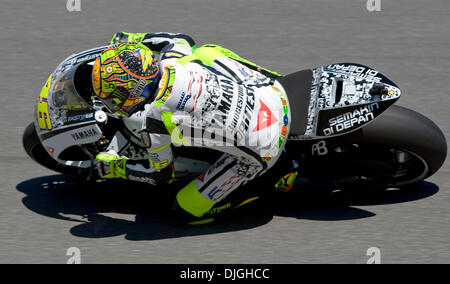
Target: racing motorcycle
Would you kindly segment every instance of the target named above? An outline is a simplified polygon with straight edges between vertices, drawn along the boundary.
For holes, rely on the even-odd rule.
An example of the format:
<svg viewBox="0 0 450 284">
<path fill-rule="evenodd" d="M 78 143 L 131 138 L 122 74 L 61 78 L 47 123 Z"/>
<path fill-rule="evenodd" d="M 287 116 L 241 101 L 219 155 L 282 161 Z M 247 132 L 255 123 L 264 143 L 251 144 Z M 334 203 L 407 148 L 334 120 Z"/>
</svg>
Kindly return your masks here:
<svg viewBox="0 0 450 284">
<path fill-rule="evenodd" d="M 436 124 L 426 117 L 410 109 L 394 105 L 402 93 L 397 85 L 381 73 L 361 64 L 349 63 L 338 63 L 292 73 L 278 79 L 288 96 L 292 111 L 290 132 L 284 155 L 298 164 L 299 178 L 319 183 L 345 187 L 354 185 L 377 188 L 401 187 L 424 180 L 438 171 L 446 158 L 447 144 L 443 134 Z M 92 96 L 91 73 L 94 59 L 107 47 L 100 47 L 72 55 L 63 61 L 50 76 L 42 89 L 36 108 L 34 121 L 27 127 L 23 135 L 23 145 L 26 152 L 36 163 L 55 171 L 92 180 L 98 179 L 94 158 L 98 152 L 112 150 L 131 159 L 147 159 L 147 152 L 140 138 L 141 121 L 140 112 L 128 118 L 111 114 Z M 200 175 L 222 154 L 210 149 L 179 146 L 174 148 L 176 180 Z"/>
</svg>

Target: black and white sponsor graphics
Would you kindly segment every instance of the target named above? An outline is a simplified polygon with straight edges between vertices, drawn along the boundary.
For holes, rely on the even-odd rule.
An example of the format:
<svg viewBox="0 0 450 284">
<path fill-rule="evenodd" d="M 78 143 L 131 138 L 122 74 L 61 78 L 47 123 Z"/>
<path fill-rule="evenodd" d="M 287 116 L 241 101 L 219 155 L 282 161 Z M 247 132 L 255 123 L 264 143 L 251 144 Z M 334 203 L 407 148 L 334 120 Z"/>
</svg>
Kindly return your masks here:
<svg viewBox="0 0 450 284">
<path fill-rule="evenodd" d="M 138 146 L 132 143 L 128 143 L 127 146 L 120 150 L 119 154 L 122 156 L 126 156 L 127 157 L 131 160 L 141 160 L 148 159 L 150 153 L 145 150 L 147 149 Z"/>
<path fill-rule="evenodd" d="M 149 177 L 141 176 L 128 175 L 128 179 L 134 181 L 143 183 L 147 183 L 153 185 L 157 185 L 157 182 L 153 179 Z"/>
<path fill-rule="evenodd" d="M 357 77 L 361 79 L 364 79 L 377 82 L 380 82 L 382 78 L 376 76 L 380 73 L 379 72 L 370 68 L 364 66 L 347 64 L 331 64 L 333 65 L 326 66 L 324 69 L 325 71 L 336 72 L 347 75 Z"/>
<path fill-rule="evenodd" d="M 71 56 L 65 59 L 56 69 L 53 74 L 54 74 L 52 78 L 52 83 L 59 78 L 60 75 L 68 70 L 81 63 L 87 61 L 93 60 L 98 57 L 98 56 L 106 47 L 107 46 L 103 47 L 100 47 L 88 50 Z"/>
<path fill-rule="evenodd" d="M 231 138 L 231 141 L 242 139 L 245 137 L 245 133 L 249 130 L 252 117 L 256 104 L 255 92 L 253 88 L 242 85 L 239 85 L 225 77 L 220 76 L 216 76 L 218 85 L 218 91 L 211 94 L 201 94 L 206 99 L 200 105 L 198 110 L 201 115 L 200 117 L 196 116 L 189 123 L 189 117 L 184 117 L 182 123 L 182 130 L 184 136 L 188 137 L 193 134 L 191 130 L 184 128 L 183 126 L 188 126 L 200 130 L 207 130 L 208 134 L 200 132 L 200 138 L 204 134 L 208 137 L 213 137 Z"/>
<path fill-rule="evenodd" d="M 234 91 L 234 87 L 232 82 L 228 80 L 224 79 L 221 79 L 220 82 L 221 83 L 222 95 L 218 106 L 218 110 L 223 113 L 223 117 L 227 117 L 229 112 L 230 111 L 233 98 Z"/>
<path fill-rule="evenodd" d="M 313 69 L 313 75 L 309 107 L 308 110 L 308 121 L 305 134 L 289 138 L 292 139 L 302 139 L 302 137 L 327 136 L 339 135 L 357 128 L 363 124 L 372 120 L 396 101 L 401 96 L 401 91 L 394 82 L 381 73 L 366 66 L 355 63 L 338 63 Z M 385 91 L 381 92 L 372 92 L 376 86 L 382 86 Z M 353 113 L 355 107 L 357 111 Z M 360 116 L 358 112 L 362 113 Z"/>
<path fill-rule="evenodd" d="M 90 112 L 86 113 L 68 113 L 67 116 L 67 123 L 69 124 L 73 123 L 82 122 L 89 120 L 93 120 L 94 118 L 94 114 L 93 112 Z"/>
<path fill-rule="evenodd" d="M 238 86 L 238 95 L 236 107 L 233 116 L 231 126 L 235 130 L 239 121 L 242 110 L 242 109 L 244 106 L 244 97 L 243 88 L 242 86 Z"/>
<path fill-rule="evenodd" d="M 239 135 L 244 135 L 244 133 L 248 131 L 255 106 L 255 94 L 252 88 L 241 85 L 237 86 L 237 94 L 235 94 L 235 85 L 230 81 L 225 79 L 221 79 L 220 84 L 222 91 L 222 95 L 217 109 L 222 113 L 224 119 L 230 118 L 230 123 L 226 125 L 228 126 Z"/>
<path fill-rule="evenodd" d="M 359 127 L 368 122 L 372 121 L 377 115 L 383 111 L 379 103 L 373 103 L 364 105 L 345 108 L 335 110 L 321 111 L 319 118 L 319 133 L 324 136 L 334 135 L 349 131 Z"/>
<path fill-rule="evenodd" d="M 89 128 L 91 129 L 87 129 L 76 132 L 71 134 L 72 137 L 75 141 L 82 140 L 96 136 L 100 135 L 95 128 Z"/>
</svg>

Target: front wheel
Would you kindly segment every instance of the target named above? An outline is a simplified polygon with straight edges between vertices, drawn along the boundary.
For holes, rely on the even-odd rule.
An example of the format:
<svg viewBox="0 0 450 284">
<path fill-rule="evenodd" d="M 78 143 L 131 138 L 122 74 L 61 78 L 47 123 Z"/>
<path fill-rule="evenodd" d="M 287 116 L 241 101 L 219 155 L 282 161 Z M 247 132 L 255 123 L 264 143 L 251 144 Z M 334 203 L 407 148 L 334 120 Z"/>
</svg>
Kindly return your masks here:
<svg viewBox="0 0 450 284">
<path fill-rule="evenodd" d="M 357 131 L 340 137 L 330 138 L 311 142 L 307 147 L 312 150 L 303 155 L 304 176 L 313 181 L 338 185 L 365 185 L 371 187 L 402 187 L 423 180 L 437 172 L 445 160 L 447 152 L 447 143 L 442 131 L 430 120 L 424 116 L 412 110 L 397 106 L 393 106 L 371 123 Z"/>
<path fill-rule="evenodd" d="M 90 170 L 71 166 L 67 166 L 59 163 L 50 156 L 45 149 L 41 143 L 38 136 L 35 128 L 34 123 L 30 123 L 26 128 L 24 132 L 22 140 L 23 146 L 26 152 L 34 161 L 43 166 L 49 169 L 60 173 L 67 174 L 80 177 L 88 177 L 90 174 Z"/>
</svg>

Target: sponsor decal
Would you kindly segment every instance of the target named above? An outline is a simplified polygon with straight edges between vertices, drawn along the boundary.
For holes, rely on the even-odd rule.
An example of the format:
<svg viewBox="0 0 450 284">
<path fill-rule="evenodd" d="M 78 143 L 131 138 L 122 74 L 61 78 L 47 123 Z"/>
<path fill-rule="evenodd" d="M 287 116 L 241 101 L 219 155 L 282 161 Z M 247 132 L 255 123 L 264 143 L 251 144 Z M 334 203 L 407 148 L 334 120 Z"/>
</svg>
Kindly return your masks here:
<svg viewBox="0 0 450 284">
<path fill-rule="evenodd" d="M 312 155 L 313 156 L 318 155 L 316 156 L 320 156 L 327 155 L 329 151 L 328 150 L 325 140 L 322 140 L 317 143 L 313 144 L 311 149 Z"/>
<path fill-rule="evenodd" d="M 74 66 L 82 62 L 92 60 L 97 58 L 98 56 L 104 49 L 105 48 L 102 47 L 98 48 L 92 49 L 82 53 L 70 57 L 58 66 L 54 73 L 53 80 L 54 80 L 60 76 L 60 75 L 68 70 Z"/>
<path fill-rule="evenodd" d="M 221 84 L 222 94 L 222 98 L 220 102 L 219 103 L 218 110 L 220 111 L 226 116 L 230 110 L 232 102 L 234 91 L 233 85 L 231 81 L 224 79 L 220 79 Z"/>
<path fill-rule="evenodd" d="M 217 186 L 211 190 L 208 194 L 208 196 L 211 200 L 215 201 L 214 196 L 221 191 L 220 190 Z"/>
<path fill-rule="evenodd" d="M 276 118 L 271 111 L 264 103 L 260 98 L 260 108 L 258 112 L 257 121 L 257 125 L 253 131 L 254 132 L 256 132 L 264 129 L 271 126 L 273 124 L 279 121 Z"/>
<path fill-rule="evenodd" d="M 237 104 L 234 111 L 233 119 L 231 124 L 231 128 L 236 129 L 242 110 L 244 103 L 244 88 L 241 86 L 239 86 L 238 89 L 238 93 Z"/>
<path fill-rule="evenodd" d="M 333 64 L 328 66 L 324 69 L 327 71 L 335 72 L 348 75 L 350 76 L 354 76 L 359 78 L 378 82 L 382 80 L 376 76 L 380 73 L 377 71 L 366 67 L 353 65 L 343 64 Z"/>
<path fill-rule="evenodd" d="M 88 113 L 84 113 L 80 114 L 81 113 L 69 114 L 67 116 L 67 122 L 69 123 L 73 123 L 86 121 L 94 118 L 94 113 L 92 112 Z"/>
<path fill-rule="evenodd" d="M 256 101 L 255 100 L 255 96 L 254 92 L 252 88 L 246 88 L 246 94 L 247 94 L 244 111 L 244 115 L 242 120 L 239 126 L 238 130 L 241 135 L 245 135 L 244 134 L 242 134 L 247 132 L 250 126 L 250 122 L 252 117 L 255 106 Z"/>
<path fill-rule="evenodd" d="M 235 186 L 240 183 L 243 179 L 240 175 L 235 175 L 225 182 L 219 187 L 216 186 L 215 188 L 208 193 L 208 197 L 213 201 L 215 202 L 219 200 L 227 193 L 231 190 L 237 187 Z"/>
<path fill-rule="evenodd" d="M 211 215 L 214 214 L 218 214 L 224 210 L 225 210 L 231 207 L 231 203 L 228 203 L 224 205 L 216 208 L 212 208 L 211 210 L 206 213 L 207 214 Z"/>
<path fill-rule="evenodd" d="M 228 62 L 236 66 L 236 67 L 240 74 L 241 73 L 243 77 L 248 77 L 254 74 L 255 72 L 249 68 L 242 64 L 237 61 L 230 58 L 227 58 Z"/>
<path fill-rule="evenodd" d="M 82 140 L 95 136 L 99 135 L 99 134 L 95 128 L 90 128 L 92 129 L 89 129 L 73 133 L 74 134 L 71 134 L 72 137 L 75 141 Z"/>
<path fill-rule="evenodd" d="M 336 134 L 341 132 L 345 130 L 349 130 L 357 127 L 374 119 L 375 117 L 374 112 L 380 109 L 379 103 L 374 103 L 367 105 L 359 107 L 342 114 L 333 117 L 328 120 L 328 127 L 323 129 L 323 134 L 326 136 Z"/>
<path fill-rule="evenodd" d="M 147 177 L 143 177 L 130 175 L 128 177 L 129 180 L 145 183 L 147 183 L 152 185 L 156 185 L 157 184 L 155 180 L 151 178 Z"/>
<path fill-rule="evenodd" d="M 53 147 L 47 146 L 45 148 L 47 152 L 48 152 L 51 157 L 55 157 L 54 156 L 55 149 Z"/>
<path fill-rule="evenodd" d="M 225 163 L 229 157 L 230 156 L 224 156 L 224 157 L 211 166 L 206 173 L 207 176 L 211 175 L 211 174 L 225 164 Z M 204 174 L 203 177 L 204 179 Z"/>
</svg>

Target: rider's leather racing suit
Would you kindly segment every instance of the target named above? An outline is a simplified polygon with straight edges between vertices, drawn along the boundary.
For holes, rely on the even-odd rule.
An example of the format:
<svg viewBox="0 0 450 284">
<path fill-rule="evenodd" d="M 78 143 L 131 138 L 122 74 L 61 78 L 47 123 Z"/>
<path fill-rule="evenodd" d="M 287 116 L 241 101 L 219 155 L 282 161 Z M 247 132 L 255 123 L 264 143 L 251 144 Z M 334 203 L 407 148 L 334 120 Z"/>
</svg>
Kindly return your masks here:
<svg viewBox="0 0 450 284">
<path fill-rule="evenodd" d="M 276 80 L 279 75 L 246 60 L 227 49 L 214 45 L 205 45 L 196 49 L 194 41 L 188 35 L 163 33 L 147 34 L 133 34 L 119 33 L 111 42 L 115 43 L 124 41 L 138 41 L 148 46 L 152 51 L 161 53 L 159 62 L 162 77 L 153 102 L 145 107 L 142 138 L 148 149 L 150 157 L 149 161 L 128 161 L 122 165 L 126 167 L 126 178 L 144 181 L 169 180 L 173 172 L 173 162 L 172 147 L 178 145 L 208 147 L 223 152 L 223 156 L 204 173 L 179 191 L 176 197 L 177 206 L 195 217 L 201 217 L 220 201 L 244 183 L 262 174 L 275 164 L 283 151 L 289 131 L 290 121 L 290 113 L 288 99 L 282 87 Z"/>
</svg>

